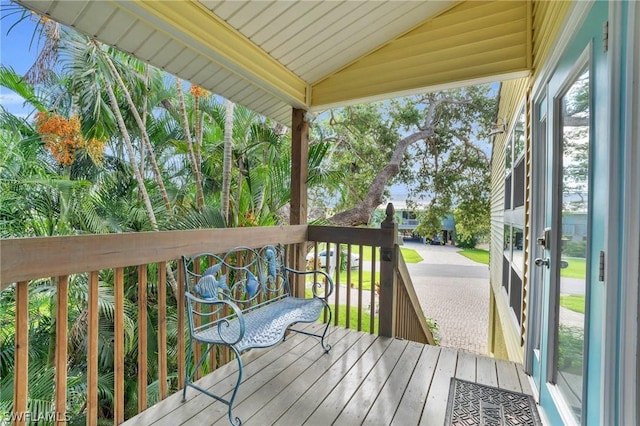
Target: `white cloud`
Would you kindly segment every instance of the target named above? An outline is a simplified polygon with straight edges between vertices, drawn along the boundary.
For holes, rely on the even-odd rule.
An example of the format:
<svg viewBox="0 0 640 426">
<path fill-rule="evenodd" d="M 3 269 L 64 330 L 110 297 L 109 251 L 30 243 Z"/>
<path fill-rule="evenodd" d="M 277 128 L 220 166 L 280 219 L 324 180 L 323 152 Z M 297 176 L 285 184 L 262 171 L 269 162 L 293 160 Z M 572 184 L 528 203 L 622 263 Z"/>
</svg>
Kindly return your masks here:
<svg viewBox="0 0 640 426">
<path fill-rule="evenodd" d="M 0 104 L 7 106 L 8 105 L 13 105 L 22 104 L 25 100 L 20 96 L 14 93 L 0 93 Z"/>
</svg>

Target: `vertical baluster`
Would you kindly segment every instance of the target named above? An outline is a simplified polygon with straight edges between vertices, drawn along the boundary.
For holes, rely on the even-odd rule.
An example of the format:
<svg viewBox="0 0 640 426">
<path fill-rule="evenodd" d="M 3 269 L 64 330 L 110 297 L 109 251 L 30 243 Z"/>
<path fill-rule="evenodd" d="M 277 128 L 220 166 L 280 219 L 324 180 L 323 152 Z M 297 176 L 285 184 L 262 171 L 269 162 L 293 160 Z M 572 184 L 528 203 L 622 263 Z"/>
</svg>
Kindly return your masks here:
<svg viewBox="0 0 640 426">
<path fill-rule="evenodd" d="M 200 359 L 201 355 L 201 344 L 196 342 L 190 342 L 193 346 L 193 350 L 192 354 L 193 358 L 193 367 L 195 367 Z M 202 272 L 201 263 L 201 257 L 197 257 L 195 262 L 193 265 L 193 272 L 198 275 Z M 194 326 L 197 328 L 201 325 L 201 315 L 193 315 Z M 201 376 L 202 366 L 199 370 L 195 371 L 194 380 L 198 380 Z M 194 307 L 196 311 L 200 312 L 203 310 L 203 306 L 198 303 L 194 303 Z"/>
<path fill-rule="evenodd" d="M 370 314 L 370 333 L 375 333 L 375 318 L 376 308 L 375 304 L 376 288 L 376 255 L 378 248 L 372 245 L 372 265 L 371 278 L 370 301 L 371 305 Z"/>
<path fill-rule="evenodd" d="M 68 355 L 67 351 L 68 345 L 68 276 L 62 276 L 58 277 L 57 294 L 56 325 L 56 338 L 55 361 L 56 368 L 55 377 L 55 421 L 56 425 L 62 425 L 66 424 L 66 408 L 67 376 L 67 362 Z"/>
<path fill-rule="evenodd" d="M 351 244 L 347 244 L 347 252 L 346 257 L 347 255 L 346 269 L 347 267 L 346 276 L 346 299 L 345 322 L 346 328 L 350 328 L 350 319 L 351 297 L 351 267 L 352 269 L 351 258 L 352 248 Z"/>
<path fill-rule="evenodd" d="M 26 424 L 27 403 L 28 391 L 28 344 L 29 332 L 28 289 L 29 283 L 25 281 L 16 283 L 16 330 L 15 343 L 14 366 L 14 380 L 13 389 L 14 393 L 13 402 L 13 412 L 16 417 L 13 425 L 22 425 Z"/>
<path fill-rule="evenodd" d="M 167 334 L 166 330 L 167 326 L 167 313 L 166 284 L 166 262 L 160 262 L 158 265 L 158 360 L 159 400 L 165 399 L 168 393 L 167 378 Z"/>
<path fill-rule="evenodd" d="M 359 247 L 359 256 L 358 289 L 358 311 L 357 330 L 362 332 L 362 324 L 363 302 L 363 266 L 364 248 L 361 244 Z M 373 277 L 371 286 L 373 286 Z"/>
<path fill-rule="evenodd" d="M 138 268 L 138 412 L 144 411 L 147 407 L 147 265 L 140 265 Z"/>
<path fill-rule="evenodd" d="M 209 363 L 210 365 L 209 371 L 211 372 L 213 371 L 217 368 L 217 364 L 216 349 L 212 349 L 210 353 Z M 216 262 L 215 258 L 212 256 L 208 256 L 208 266 L 213 266 Z M 215 309 L 214 305 L 209 307 L 209 312 L 213 311 Z"/>
<path fill-rule="evenodd" d="M 178 338 L 178 359 L 177 361 L 178 365 L 178 389 L 182 389 L 184 387 L 185 373 L 185 329 L 186 331 L 185 322 L 185 274 L 183 262 L 179 260 L 178 265 L 178 283 L 177 306 L 178 320 L 177 318 Z"/>
<path fill-rule="evenodd" d="M 115 303 L 114 326 L 114 409 L 114 424 L 118 425 L 124 422 L 125 418 L 125 395 L 124 391 L 125 373 L 125 359 L 124 354 L 125 340 L 124 327 L 124 268 L 116 268 L 114 271 L 114 295 Z"/>
<path fill-rule="evenodd" d="M 99 287 L 99 275 L 98 271 L 92 271 L 89 276 L 89 300 L 88 313 L 89 317 L 88 328 L 88 365 L 87 372 L 88 379 L 87 387 L 88 385 L 86 425 L 97 425 L 98 413 L 98 348 L 99 326 L 99 305 L 98 301 Z"/>
<path fill-rule="evenodd" d="M 339 321 L 340 294 L 340 244 L 335 243 L 335 259 L 334 282 L 335 286 L 334 290 L 335 294 L 335 309 L 333 313 L 334 315 L 334 325 L 337 326 Z M 326 258 L 327 271 L 329 270 L 333 256 L 330 256 L 330 242 L 328 245 L 327 243 Z"/>
</svg>

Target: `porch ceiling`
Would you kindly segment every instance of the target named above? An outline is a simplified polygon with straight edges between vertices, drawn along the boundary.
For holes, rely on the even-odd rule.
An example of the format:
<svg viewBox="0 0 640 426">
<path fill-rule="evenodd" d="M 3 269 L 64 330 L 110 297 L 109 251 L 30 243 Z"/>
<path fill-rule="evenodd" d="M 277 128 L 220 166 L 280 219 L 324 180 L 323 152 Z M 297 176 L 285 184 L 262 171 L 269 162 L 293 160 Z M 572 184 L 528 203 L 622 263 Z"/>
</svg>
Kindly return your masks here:
<svg viewBox="0 0 640 426">
<path fill-rule="evenodd" d="M 329 1 L 200 0 L 164 1 L 120 0 L 101 1 L 83 0 L 17 0 L 20 4 L 194 83 L 287 125 L 291 125 L 291 107 L 319 110 L 332 106 L 384 98 L 452 85 L 526 75 L 531 67 L 531 0 L 482 2 L 437 0 L 415 1 Z"/>
</svg>

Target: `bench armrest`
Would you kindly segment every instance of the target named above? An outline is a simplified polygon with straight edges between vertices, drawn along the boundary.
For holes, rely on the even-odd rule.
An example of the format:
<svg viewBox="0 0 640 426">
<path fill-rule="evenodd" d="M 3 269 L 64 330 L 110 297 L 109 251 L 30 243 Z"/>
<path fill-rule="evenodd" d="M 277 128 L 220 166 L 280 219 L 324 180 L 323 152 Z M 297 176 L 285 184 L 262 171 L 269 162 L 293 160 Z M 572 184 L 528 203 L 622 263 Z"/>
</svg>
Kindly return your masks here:
<svg viewBox="0 0 640 426">
<path fill-rule="evenodd" d="M 318 295 L 318 290 L 324 286 L 324 283 L 320 282 L 314 282 L 312 286 L 313 297 L 326 300 L 333 292 L 334 286 L 331 276 L 324 271 L 318 270 L 305 271 L 297 270 L 286 267 L 284 271 L 299 275 L 319 274 L 324 276 L 329 287 L 328 291 L 322 296 Z"/>
<path fill-rule="evenodd" d="M 221 299 L 216 300 L 210 299 L 202 299 L 195 296 L 188 292 L 185 293 L 187 301 L 187 307 L 189 319 L 190 331 L 192 335 L 198 331 L 206 327 L 211 323 L 206 323 L 198 327 L 195 326 L 193 314 L 203 317 L 209 317 L 213 315 L 217 315 L 224 306 L 228 306 L 237 317 L 233 320 L 238 322 L 238 331 L 236 336 L 231 340 L 225 339 L 222 331 L 224 327 L 230 328 L 229 315 L 215 320 L 221 342 L 227 345 L 233 345 L 241 341 L 245 333 L 245 318 L 240 308 L 232 301 Z M 204 312 L 193 308 L 193 303 L 215 307 L 211 312 Z"/>
</svg>

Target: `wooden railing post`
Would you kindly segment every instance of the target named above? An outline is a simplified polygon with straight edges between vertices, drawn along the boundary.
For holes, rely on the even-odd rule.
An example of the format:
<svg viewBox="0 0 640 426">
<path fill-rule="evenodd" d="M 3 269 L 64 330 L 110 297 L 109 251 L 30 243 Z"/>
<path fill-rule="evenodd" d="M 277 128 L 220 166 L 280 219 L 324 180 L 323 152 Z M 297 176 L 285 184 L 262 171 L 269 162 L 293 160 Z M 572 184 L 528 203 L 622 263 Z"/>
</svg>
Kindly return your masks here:
<svg viewBox="0 0 640 426">
<path fill-rule="evenodd" d="M 29 282 L 24 281 L 16 283 L 16 323 L 15 346 L 14 362 L 13 411 L 14 419 L 12 423 L 16 426 L 20 425 L 24 425 L 28 423 L 27 412 L 28 390 L 28 363 L 29 341 Z"/>
<path fill-rule="evenodd" d="M 307 224 L 307 188 L 309 144 L 309 124 L 305 119 L 305 110 L 294 108 L 292 112 L 291 145 L 291 158 L 292 160 L 291 171 L 290 225 L 294 225 Z M 290 254 L 290 265 L 295 269 L 304 269 L 305 265 L 306 247 L 306 243 L 298 244 Z M 305 282 L 303 278 L 299 276 L 293 276 L 291 284 L 293 294 L 298 297 L 304 297 L 304 286 Z"/>
<path fill-rule="evenodd" d="M 379 335 L 389 337 L 395 337 L 396 303 L 396 297 L 395 293 L 396 281 L 396 275 L 395 270 L 397 266 L 397 223 L 394 217 L 395 211 L 392 203 L 388 203 L 386 210 L 386 217 L 381 225 L 381 229 L 387 229 L 392 230 L 388 241 L 383 244 L 380 249 L 380 281 L 379 314 Z"/>
</svg>

